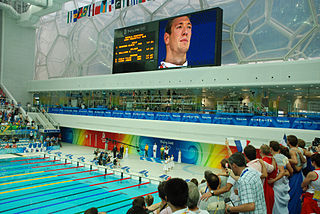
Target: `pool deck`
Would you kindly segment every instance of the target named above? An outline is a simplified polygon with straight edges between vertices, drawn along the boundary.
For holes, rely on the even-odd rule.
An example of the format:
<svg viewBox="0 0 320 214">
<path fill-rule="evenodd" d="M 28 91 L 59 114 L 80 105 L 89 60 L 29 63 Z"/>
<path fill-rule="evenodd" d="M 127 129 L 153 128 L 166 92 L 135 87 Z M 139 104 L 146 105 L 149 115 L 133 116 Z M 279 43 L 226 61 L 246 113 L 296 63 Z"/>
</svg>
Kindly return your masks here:
<svg viewBox="0 0 320 214">
<path fill-rule="evenodd" d="M 130 167 L 130 172 L 138 172 L 143 170 L 147 170 L 149 176 L 159 178 L 159 176 L 165 174 L 162 164 L 155 162 L 148 161 L 139 159 L 141 158 L 137 155 L 129 155 L 128 158 L 122 159 L 120 163 L 121 167 L 126 166 Z M 178 177 L 184 179 L 189 179 L 196 178 L 200 182 L 204 177 L 204 170 L 210 170 L 215 173 L 219 173 L 221 169 L 217 169 L 208 167 L 199 166 L 191 164 L 179 163 L 175 162 L 173 169 L 169 171 L 166 175 L 173 177 Z M 93 160 L 94 156 L 93 152 L 94 152 L 95 148 L 91 147 L 76 145 L 75 144 L 63 143 L 61 150 L 54 150 L 54 152 L 61 151 L 63 155 L 68 154 L 72 154 L 74 159 L 81 156 L 85 157 L 87 161 Z M 0 159 L 5 158 L 18 157 L 17 155 L 11 154 L 1 154 Z M 20 155 L 32 156 L 37 155 L 37 153 L 28 153 Z"/>
</svg>

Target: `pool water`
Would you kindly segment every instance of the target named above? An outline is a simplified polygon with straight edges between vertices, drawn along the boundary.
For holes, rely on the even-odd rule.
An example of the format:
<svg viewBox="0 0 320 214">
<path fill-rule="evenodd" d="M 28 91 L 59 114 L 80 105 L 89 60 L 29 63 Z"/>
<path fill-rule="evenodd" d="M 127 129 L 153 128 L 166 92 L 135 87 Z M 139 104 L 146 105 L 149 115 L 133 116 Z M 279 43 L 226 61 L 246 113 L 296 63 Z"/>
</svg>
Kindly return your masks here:
<svg viewBox="0 0 320 214">
<path fill-rule="evenodd" d="M 157 190 L 157 185 L 151 183 L 147 180 L 140 182 L 136 179 L 124 174 L 123 177 L 108 170 L 106 174 L 96 169 L 91 170 L 87 167 L 79 166 L 64 161 L 56 160 L 46 157 L 18 157 L 20 158 L 0 159 L 0 213 L 30 213 L 34 214 L 53 213 L 82 213 L 86 210 L 92 207 L 97 207 L 99 212 L 104 211 L 108 213 L 121 214 L 125 214 L 132 205 L 134 197 L 152 194 L 155 199 L 155 203 L 159 202 Z"/>
</svg>

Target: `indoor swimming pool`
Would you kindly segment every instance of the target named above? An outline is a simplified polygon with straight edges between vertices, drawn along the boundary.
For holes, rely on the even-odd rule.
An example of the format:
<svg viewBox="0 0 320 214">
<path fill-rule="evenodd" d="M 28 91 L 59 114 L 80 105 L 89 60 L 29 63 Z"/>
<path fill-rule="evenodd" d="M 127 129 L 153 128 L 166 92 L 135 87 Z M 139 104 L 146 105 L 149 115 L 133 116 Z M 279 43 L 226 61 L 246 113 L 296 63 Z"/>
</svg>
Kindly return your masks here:
<svg viewBox="0 0 320 214">
<path fill-rule="evenodd" d="M 105 173 L 100 170 L 69 162 L 62 160 L 55 160 L 50 157 L 37 156 L 39 157 L 20 157 L 0 160 L 0 213 L 28 213 L 32 214 L 43 213 L 82 213 L 89 208 L 96 207 L 100 212 L 104 211 L 108 213 L 123 214 L 132 206 L 132 200 L 138 196 L 144 196 L 151 193 L 155 199 L 155 203 L 159 202 L 157 191 L 157 185 L 145 179 L 140 182 L 126 174 L 122 176 L 118 172 L 117 174 L 110 170 Z"/>
</svg>

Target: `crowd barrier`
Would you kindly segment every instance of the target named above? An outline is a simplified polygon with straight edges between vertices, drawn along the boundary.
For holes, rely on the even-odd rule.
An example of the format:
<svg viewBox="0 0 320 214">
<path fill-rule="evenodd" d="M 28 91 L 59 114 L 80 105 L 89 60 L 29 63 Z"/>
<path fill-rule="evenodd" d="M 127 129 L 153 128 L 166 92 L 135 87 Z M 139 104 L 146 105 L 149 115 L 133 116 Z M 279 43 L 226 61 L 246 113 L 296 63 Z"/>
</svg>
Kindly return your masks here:
<svg viewBox="0 0 320 214">
<path fill-rule="evenodd" d="M 49 108 L 49 113 L 60 114 L 80 115 L 85 116 L 98 116 L 103 117 L 126 118 L 136 119 L 157 120 L 184 122 L 206 123 L 213 124 L 233 125 L 250 126 L 264 127 L 285 128 L 300 129 L 315 130 L 320 130 L 320 114 L 316 114 L 313 118 L 303 117 L 298 118 L 294 117 L 282 117 L 260 116 L 256 116 L 251 113 L 225 113 L 207 114 L 185 113 L 154 112 L 132 111 L 126 111 L 112 110 L 101 108 L 94 108 L 84 109 L 74 108 L 68 107 L 70 108 Z"/>
</svg>

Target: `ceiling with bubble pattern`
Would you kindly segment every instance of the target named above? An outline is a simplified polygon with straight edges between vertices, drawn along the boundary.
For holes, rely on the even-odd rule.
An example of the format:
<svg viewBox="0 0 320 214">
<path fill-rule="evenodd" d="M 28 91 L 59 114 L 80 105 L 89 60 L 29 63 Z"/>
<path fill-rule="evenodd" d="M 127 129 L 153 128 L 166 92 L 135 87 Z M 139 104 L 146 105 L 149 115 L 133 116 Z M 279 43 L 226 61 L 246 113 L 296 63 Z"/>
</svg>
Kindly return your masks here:
<svg viewBox="0 0 320 214">
<path fill-rule="evenodd" d="M 72 10 L 96 2 L 87 0 L 74 0 L 65 3 L 61 11 L 42 17 L 37 29 L 36 54 L 36 69 L 34 79 L 41 80 L 53 78 L 111 74 L 112 70 L 113 48 L 113 39 L 114 29 L 147 22 L 181 14 L 217 7 L 223 8 L 222 59 L 222 65 L 281 60 L 294 60 L 314 58 L 320 58 L 320 0 L 292 0 L 288 1 L 264 0 L 156 0 L 124 8 L 92 17 L 85 17 L 72 24 L 67 24 L 66 19 L 67 13 Z"/>
</svg>

